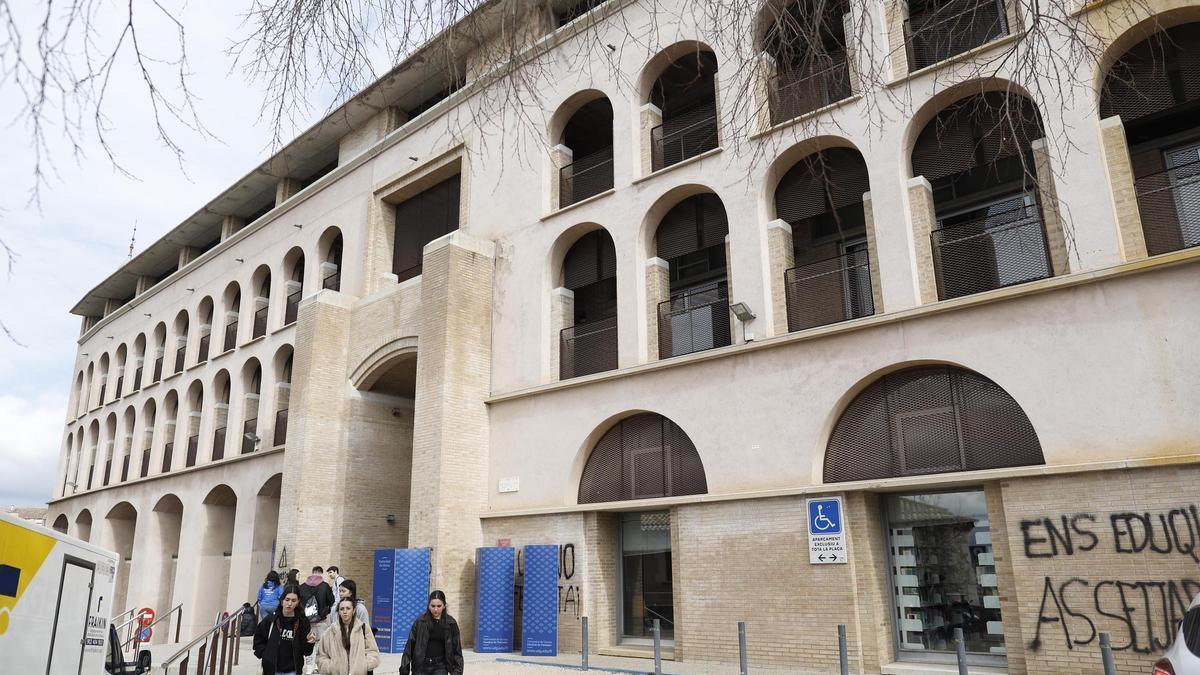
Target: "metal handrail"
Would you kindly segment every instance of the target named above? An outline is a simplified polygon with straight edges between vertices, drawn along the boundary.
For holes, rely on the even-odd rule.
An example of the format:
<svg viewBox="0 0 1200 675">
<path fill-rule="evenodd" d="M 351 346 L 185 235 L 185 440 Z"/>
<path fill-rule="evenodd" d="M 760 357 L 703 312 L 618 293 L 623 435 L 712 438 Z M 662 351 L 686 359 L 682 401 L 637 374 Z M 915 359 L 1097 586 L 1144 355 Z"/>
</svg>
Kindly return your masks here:
<svg viewBox="0 0 1200 675">
<path fill-rule="evenodd" d="M 136 610 L 135 606 L 119 614 L 115 615 L 110 618 L 110 624 L 115 622 L 122 617 L 131 616 Z"/>
<path fill-rule="evenodd" d="M 179 619 L 176 623 L 177 636 L 181 624 L 183 603 L 181 602 L 162 616 L 160 616 L 145 627 L 147 628 L 151 628 L 169 617 L 177 611 L 179 615 Z M 133 642 L 136 634 L 121 645 L 122 649 L 130 643 Z"/>
<path fill-rule="evenodd" d="M 224 620 L 219 619 L 212 628 L 190 642 L 174 654 L 169 657 L 162 662 L 162 666 L 164 673 L 168 671 L 171 665 L 182 657 L 188 654 L 192 648 L 207 641 L 210 637 L 222 630 L 232 621 L 238 618 L 245 612 L 246 608 L 242 606 L 228 616 Z"/>
<path fill-rule="evenodd" d="M 664 144 L 670 139 L 690 131 L 696 128 L 716 121 L 716 113 L 713 114 L 684 127 L 669 133 L 665 133 L 661 131 L 665 126 L 665 122 L 656 126 L 652 130 L 652 135 L 654 131 L 659 131 L 660 142 Z"/>
<path fill-rule="evenodd" d="M 939 17 L 937 11 L 930 12 L 925 22 L 915 26 L 913 19 L 909 18 L 905 20 L 914 34 L 918 33 L 951 21 L 955 21 L 969 14 L 973 14 L 989 6 L 1001 10 L 1002 4 L 993 0 L 981 0 L 972 5 L 952 14 Z M 1003 11 L 999 11 L 997 19 L 1004 20 Z"/>
</svg>

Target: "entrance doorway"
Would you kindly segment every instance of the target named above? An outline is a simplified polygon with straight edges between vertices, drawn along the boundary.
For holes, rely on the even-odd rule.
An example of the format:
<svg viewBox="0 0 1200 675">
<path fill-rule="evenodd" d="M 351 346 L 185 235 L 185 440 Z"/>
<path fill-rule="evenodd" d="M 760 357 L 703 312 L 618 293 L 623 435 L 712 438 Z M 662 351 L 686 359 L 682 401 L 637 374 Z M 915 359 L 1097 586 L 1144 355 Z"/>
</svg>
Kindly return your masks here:
<svg viewBox="0 0 1200 675">
<path fill-rule="evenodd" d="M 665 511 L 621 513 L 619 532 L 621 603 L 621 642 L 629 644 L 647 644 L 653 641 L 653 621 L 659 619 L 661 639 L 664 643 L 673 644 L 674 630 L 672 564 L 670 511 Z"/>
</svg>

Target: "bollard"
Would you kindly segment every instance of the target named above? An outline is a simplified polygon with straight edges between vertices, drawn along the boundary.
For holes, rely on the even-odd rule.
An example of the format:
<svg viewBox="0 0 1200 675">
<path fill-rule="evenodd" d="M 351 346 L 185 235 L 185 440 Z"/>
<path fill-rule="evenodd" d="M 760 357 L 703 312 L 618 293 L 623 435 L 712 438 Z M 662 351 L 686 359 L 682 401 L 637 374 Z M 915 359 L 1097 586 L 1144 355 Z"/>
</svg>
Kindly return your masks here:
<svg viewBox="0 0 1200 675">
<path fill-rule="evenodd" d="M 958 671 L 959 675 L 968 675 L 968 669 L 966 659 L 966 653 L 963 633 L 961 628 L 955 628 L 953 634 L 957 659 Z"/>
<path fill-rule="evenodd" d="M 840 675 L 849 675 L 848 652 L 847 645 L 846 628 L 845 624 L 839 624 L 837 628 L 840 668 Z"/>
<path fill-rule="evenodd" d="M 589 644 L 588 621 L 588 616 L 582 616 L 582 659 L 581 668 L 585 671 L 589 670 L 588 660 L 589 654 Z"/>
<path fill-rule="evenodd" d="M 1113 653 L 1111 645 L 1111 637 L 1109 633 L 1105 632 L 1101 632 L 1099 636 L 1104 672 L 1105 675 L 1116 675 L 1117 671 L 1115 665 Z"/>
<path fill-rule="evenodd" d="M 744 621 L 738 621 L 738 628 L 739 657 L 740 671 L 740 675 L 748 675 L 748 665 L 746 639 L 746 625 Z"/>
<path fill-rule="evenodd" d="M 653 637 L 654 659 L 654 671 L 655 675 L 661 675 L 662 671 L 661 660 L 661 637 L 660 620 L 656 618 L 653 621 Z"/>
</svg>

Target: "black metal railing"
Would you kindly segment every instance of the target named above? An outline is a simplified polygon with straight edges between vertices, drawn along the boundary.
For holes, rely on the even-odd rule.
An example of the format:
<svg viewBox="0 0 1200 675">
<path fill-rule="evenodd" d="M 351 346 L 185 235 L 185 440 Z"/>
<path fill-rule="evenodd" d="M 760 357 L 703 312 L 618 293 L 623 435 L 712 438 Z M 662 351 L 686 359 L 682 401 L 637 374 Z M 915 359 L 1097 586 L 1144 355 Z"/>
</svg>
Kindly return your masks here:
<svg viewBox="0 0 1200 675">
<path fill-rule="evenodd" d="M 186 353 L 186 345 L 179 347 L 176 352 L 174 368 L 174 373 L 180 373 L 184 368 Z"/>
<path fill-rule="evenodd" d="M 143 367 L 139 365 L 135 370 L 135 373 L 132 387 L 132 391 L 138 391 L 141 387 L 143 371 Z"/>
<path fill-rule="evenodd" d="M 128 481 L 129 475 L 130 461 L 130 457 L 127 453 L 122 460 L 121 482 L 125 482 Z"/>
<path fill-rule="evenodd" d="M 613 185 L 613 149 L 609 147 L 577 159 L 560 169 L 559 184 L 559 208 L 565 207 L 611 189 Z"/>
<path fill-rule="evenodd" d="M 845 52 L 837 52 L 815 60 L 806 67 L 782 68 L 768 82 L 771 123 L 776 124 L 792 119 L 849 97 L 851 93 L 848 64 Z"/>
<path fill-rule="evenodd" d="M 940 299 L 944 300 L 1049 277 L 1052 272 L 1039 206 L 1032 204 L 934 230 L 931 234 L 932 249 Z"/>
<path fill-rule="evenodd" d="M 102 406 L 105 402 L 106 384 L 101 384 L 99 391 L 99 397 L 98 404 Z"/>
<path fill-rule="evenodd" d="M 330 274 L 323 279 L 322 284 L 323 289 L 338 291 L 340 290 L 340 267 L 339 270 Z"/>
<path fill-rule="evenodd" d="M 297 291 L 287 296 L 285 308 L 285 325 L 293 324 L 296 321 L 298 313 L 298 306 L 302 295 L 302 291 Z"/>
<path fill-rule="evenodd" d="M 116 384 L 114 395 L 114 400 L 121 398 L 122 393 L 124 377 L 120 375 L 117 379 Z"/>
<path fill-rule="evenodd" d="M 193 467 L 196 463 L 198 455 L 198 449 L 199 435 L 197 434 L 189 437 L 187 443 L 186 460 L 185 467 Z"/>
<path fill-rule="evenodd" d="M 222 346 L 227 352 L 238 345 L 238 322 L 234 321 L 231 321 L 226 324 L 226 337 L 224 337 L 224 343 Z"/>
<path fill-rule="evenodd" d="M 652 169 L 657 170 L 670 166 L 718 147 L 718 133 L 715 103 L 711 103 L 697 109 L 699 115 L 685 113 L 652 129 L 651 133 Z"/>
<path fill-rule="evenodd" d="M 785 272 L 785 291 L 787 306 L 788 331 L 797 331 L 874 314 L 874 307 L 868 251 L 862 250 L 798 266 Z"/>
<path fill-rule="evenodd" d="M 109 485 L 111 476 L 112 461 L 110 459 L 105 461 L 105 466 L 103 476 L 103 481 L 102 485 L 105 486 Z"/>
<path fill-rule="evenodd" d="M 151 451 L 149 447 L 143 450 L 140 469 L 140 477 L 144 478 L 148 476 L 151 457 Z"/>
<path fill-rule="evenodd" d="M 275 427 L 273 433 L 273 447 L 277 447 L 285 445 L 287 437 L 288 413 L 288 409 L 285 408 L 276 412 Z"/>
<path fill-rule="evenodd" d="M 1135 185 L 1142 225 L 1148 254 L 1156 255 L 1200 245 L 1200 160 L 1136 178 Z"/>
<path fill-rule="evenodd" d="M 242 454 L 248 454 L 254 452 L 256 444 L 257 432 L 257 418 L 251 418 L 244 421 L 241 449 Z"/>
<path fill-rule="evenodd" d="M 173 455 L 173 442 L 169 442 L 164 445 L 164 451 L 161 469 L 164 474 L 171 470 Z"/>
<path fill-rule="evenodd" d="M 702 351 L 731 344 L 730 317 L 727 283 L 723 281 L 686 290 L 659 304 L 658 309 L 658 350 L 660 359 Z"/>
<path fill-rule="evenodd" d="M 200 338 L 199 345 L 197 362 L 200 363 L 207 361 L 209 355 L 210 341 L 210 334 L 205 334 Z"/>
<path fill-rule="evenodd" d="M 212 451 L 212 460 L 217 461 L 223 459 L 225 451 L 226 441 L 226 427 L 222 427 L 215 430 Z"/>
<path fill-rule="evenodd" d="M 161 381 L 164 357 L 160 356 L 155 359 L 155 364 L 153 372 L 153 377 L 152 384 Z"/>
<path fill-rule="evenodd" d="M 252 337 L 257 338 L 266 335 L 268 307 L 263 307 L 255 312 L 254 316 L 253 333 Z"/>
<path fill-rule="evenodd" d="M 1008 33 L 1008 27 L 1002 0 L 960 0 L 947 3 L 929 11 L 915 13 L 904 22 L 905 40 L 909 70 L 915 71 L 945 60 L 985 44 Z"/>
<path fill-rule="evenodd" d="M 602 319 L 565 328 L 560 333 L 560 379 L 568 379 L 585 375 L 617 369 L 617 316 Z"/>
</svg>

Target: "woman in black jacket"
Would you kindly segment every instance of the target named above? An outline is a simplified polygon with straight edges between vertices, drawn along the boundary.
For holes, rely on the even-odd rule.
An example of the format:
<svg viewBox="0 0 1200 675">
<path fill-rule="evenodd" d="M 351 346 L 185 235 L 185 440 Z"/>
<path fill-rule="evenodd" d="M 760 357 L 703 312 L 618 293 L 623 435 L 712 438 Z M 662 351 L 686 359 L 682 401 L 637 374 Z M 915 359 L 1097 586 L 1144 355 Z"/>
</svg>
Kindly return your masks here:
<svg viewBox="0 0 1200 675">
<path fill-rule="evenodd" d="M 400 675 L 462 675 L 464 666 L 459 627 L 455 619 L 446 612 L 446 597 L 442 591 L 436 590 L 429 595 L 427 611 L 414 622 L 406 643 L 400 668 Z"/>
<path fill-rule="evenodd" d="M 317 637 L 312 633 L 308 619 L 297 608 L 300 601 L 299 587 L 287 585 L 284 589 L 279 608 L 267 616 L 258 626 L 254 634 L 253 649 L 255 656 L 261 660 L 263 675 L 294 675 L 303 670 L 305 657 L 312 654 Z"/>
</svg>

